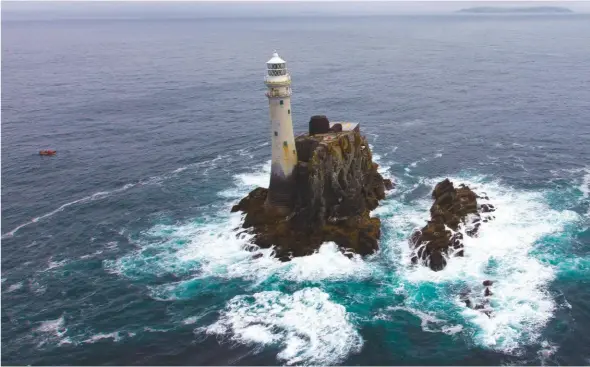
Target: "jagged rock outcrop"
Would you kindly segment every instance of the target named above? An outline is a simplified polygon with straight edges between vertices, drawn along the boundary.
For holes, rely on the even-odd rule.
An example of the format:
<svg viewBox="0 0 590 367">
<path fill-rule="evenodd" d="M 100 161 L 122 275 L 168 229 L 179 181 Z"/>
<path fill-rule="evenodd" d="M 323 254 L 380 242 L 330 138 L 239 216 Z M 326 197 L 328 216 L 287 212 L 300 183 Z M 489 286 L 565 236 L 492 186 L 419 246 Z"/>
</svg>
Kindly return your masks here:
<svg viewBox="0 0 590 367">
<path fill-rule="evenodd" d="M 295 170 L 296 182 L 293 200 L 295 204 L 290 215 L 283 217 L 264 204 L 268 191 L 264 188 L 257 188 L 232 208 L 232 212 L 239 211 L 246 213 L 243 227 L 254 233 L 254 243 L 263 248 L 275 246 L 276 257 L 286 262 L 292 257 L 309 255 L 318 249 L 323 242 L 334 241 L 345 254 L 349 251 L 362 255 L 370 254 L 378 249 L 378 240 L 380 236 L 380 219 L 370 217 L 370 213 L 385 196 L 385 185 L 392 187 L 391 181 L 385 181 L 377 171 L 378 165 L 373 162 L 370 148 L 365 138 L 355 131 L 300 136 L 296 140 L 298 164 Z"/>
<path fill-rule="evenodd" d="M 479 207 L 477 201 L 478 196 L 468 187 L 462 184 L 456 189 L 450 180 L 446 179 L 437 184 L 434 189 L 432 195 L 434 202 L 430 209 L 431 218 L 423 228 L 413 233 L 410 239 L 410 245 L 413 249 L 411 262 L 416 263 L 420 261 L 427 265 L 434 271 L 442 270 L 446 265 L 446 256 L 464 256 L 463 241 L 463 235 L 459 230 L 461 225 L 465 225 L 465 233 L 469 236 L 476 236 L 481 223 L 493 218 L 488 214 L 482 217 L 481 213 L 489 213 L 494 211 L 495 207 L 490 204 L 484 204 Z"/>
</svg>

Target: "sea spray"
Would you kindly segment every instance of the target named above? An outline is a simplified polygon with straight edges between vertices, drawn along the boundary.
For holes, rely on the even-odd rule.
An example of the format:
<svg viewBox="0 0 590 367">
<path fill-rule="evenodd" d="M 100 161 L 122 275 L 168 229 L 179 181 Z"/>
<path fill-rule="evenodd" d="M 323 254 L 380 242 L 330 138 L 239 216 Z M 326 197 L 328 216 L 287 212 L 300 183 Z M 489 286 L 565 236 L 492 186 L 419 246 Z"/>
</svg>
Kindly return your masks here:
<svg viewBox="0 0 590 367">
<path fill-rule="evenodd" d="M 219 320 L 205 329 L 205 333 L 229 336 L 233 340 L 248 344 L 278 345 L 281 349 L 276 358 L 290 365 L 297 364 L 334 364 L 340 362 L 351 353 L 359 352 L 363 344 L 363 340 L 350 320 L 350 316 L 344 307 L 331 301 L 328 294 L 317 288 L 305 288 L 290 295 L 274 291 L 261 292 L 248 296 L 238 296 L 229 301 L 225 309 L 221 311 Z"/>
</svg>

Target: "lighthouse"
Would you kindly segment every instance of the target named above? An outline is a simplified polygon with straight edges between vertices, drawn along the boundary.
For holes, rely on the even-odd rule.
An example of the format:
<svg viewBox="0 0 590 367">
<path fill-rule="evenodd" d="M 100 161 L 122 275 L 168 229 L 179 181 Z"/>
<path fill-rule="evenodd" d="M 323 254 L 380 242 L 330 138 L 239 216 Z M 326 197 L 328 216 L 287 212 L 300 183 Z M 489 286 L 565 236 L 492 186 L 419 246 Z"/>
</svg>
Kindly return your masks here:
<svg viewBox="0 0 590 367">
<path fill-rule="evenodd" d="M 295 180 L 294 170 L 298 160 L 293 131 L 291 104 L 291 79 L 286 66 L 286 62 L 275 51 L 267 64 L 267 74 L 264 79 L 267 89 L 266 95 L 269 102 L 271 133 L 271 144 L 272 154 L 270 183 L 266 201 L 266 205 L 284 214 L 288 214 L 291 210 Z"/>
</svg>

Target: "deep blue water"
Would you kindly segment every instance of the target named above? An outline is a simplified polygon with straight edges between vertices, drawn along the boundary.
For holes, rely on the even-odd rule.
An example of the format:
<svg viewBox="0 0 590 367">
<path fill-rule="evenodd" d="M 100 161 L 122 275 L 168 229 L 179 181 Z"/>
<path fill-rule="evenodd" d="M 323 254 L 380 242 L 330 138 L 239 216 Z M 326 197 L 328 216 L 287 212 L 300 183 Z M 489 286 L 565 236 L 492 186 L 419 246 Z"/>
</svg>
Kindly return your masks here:
<svg viewBox="0 0 590 367">
<path fill-rule="evenodd" d="M 154 16 L 139 18 L 6 19 L 2 18 L 2 364 L 169 364 L 178 365 L 233 364 L 360 364 L 376 365 L 473 364 L 589 364 L 590 278 L 590 16 L 472 16 L 464 15 L 380 16 L 188 17 L 181 19 Z M 380 252 L 366 259 L 347 259 L 327 243 L 318 254 L 286 263 L 275 261 L 267 250 L 256 261 L 242 247 L 249 239 L 235 237 L 241 216 L 228 213 L 231 206 L 256 185 L 267 185 L 270 155 L 267 106 L 263 81 L 265 63 L 275 47 L 287 61 L 293 78 L 293 113 L 296 132 L 304 132 L 310 115 L 325 114 L 332 120 L 359 120 L 385 176 L 395 179 L 397 187 L 374 213 L 384 223 Z M 436 273 L 409 265 L 407 237 L 429 217 L 429 192 L 444 176 L 486 192 L 497 207 L 496 220 L 482 227 L 480 238 L 466 240 L 466 257 L 451 259 L 446 270 Z M 466 285 L 479 292 L 482 279 L 494 279 L 493 318 L 462 307 L 457 294 Z M 37 151 L 48 148 L 58 149 L 56 157 L 38 157 Z"/>
</svg>

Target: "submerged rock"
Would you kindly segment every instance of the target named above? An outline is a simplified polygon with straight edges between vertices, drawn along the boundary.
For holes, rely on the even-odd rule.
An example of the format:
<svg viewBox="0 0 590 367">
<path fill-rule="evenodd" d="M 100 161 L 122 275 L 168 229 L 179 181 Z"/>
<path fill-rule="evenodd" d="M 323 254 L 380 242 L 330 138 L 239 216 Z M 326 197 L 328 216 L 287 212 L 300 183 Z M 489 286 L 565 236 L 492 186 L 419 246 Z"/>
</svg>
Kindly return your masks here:
<svg viewBox="0 0 590 367">
<path fill-rule="evenodd" d="M 476 236 L 482 221 L 479 211 L 491 212 L 495 210 L 494 206 L 487 203 L 485 209 L 478 208 L 477 195 L 468 187 L 462 184 L 455 188 L 451 180 L 445 179 L 437 184 L 434 189 L 432 195 L 434 202 L 430 209 L 431 218 L 423 228 L 413 233 L 410 239 L 410 244 L 413 249 L 411 262 L 416 263 L 420 260 L 424 262 L 434 271 L 442 270 L 446 265 L 446 257 L 451 255 L 458 256 L 464 256 L 463 235 L 459 230 L 460 225 L 466 225 L 465 233 L 469 236 Z M 487 217 L 482 219 L 486 221 L 491 217 Z"/>
<path fill-rule="evenodd" d="M 349 251 L 362 255 L 370 254 L 377 250 L 380 236 L 380 219 L 370 217 L 370 213 L 385 196 L 385 186 L 394 187 L 392 182 L 387 183 L 377 171 L 378 165 L 372 161 L 372 154 L 366 139 L 356 131 L 319 133 L 315 130 L 313 135 L 297 136 L 296 143 L 298 162 L 295 171 L 296 181 L 293 200 L 295 204 L 290 214 L 286 216 L 275 211 L 265 203 L 268 190 L 264 188 L 256 188 L 232 208 L 232 212 L 239 211 L 246 213 L 243 228 L 248 228 L 254 235 L 254 243 L 263 248 L 274 246 L 276 255 L 280 260 L 287 261 L 293 257 L 309 255 L 316 251 L 325 241 L 334 241 L 343 251 Z"/>
<path fill-rule="evenodd" d="M 479 311 L 491 318 L 494 314 L 493 315 L 492 303 L 490 302 L 490 298 L 493 294 L 489 287 L 494 283 L 486 279 L 483 283 L 484 289 L 482 297 L 477 294 L 472 294 L 471 289 L 467 287 L 460 292 L 459 299 L 461 302 L 465 304 L 465 307 Z"/>
<path fill-rule="evenodd" d="M 391 179 L 384 179 L 384 181 L 383 182 L 386 190 L 392 190 L 395 186 Z"/>
</svg>

